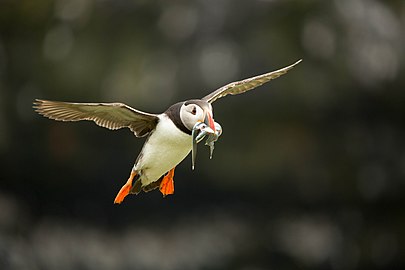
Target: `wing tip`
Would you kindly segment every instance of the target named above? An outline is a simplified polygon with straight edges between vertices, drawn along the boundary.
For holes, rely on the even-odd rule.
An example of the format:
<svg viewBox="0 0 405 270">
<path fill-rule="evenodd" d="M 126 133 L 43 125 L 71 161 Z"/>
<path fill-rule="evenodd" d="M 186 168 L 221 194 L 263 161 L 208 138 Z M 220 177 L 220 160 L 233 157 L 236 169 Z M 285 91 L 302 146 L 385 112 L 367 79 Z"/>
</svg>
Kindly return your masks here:
<svg viewBox="0 0 405 270">
<path fill-rule="evenodd" d="M 294 67 L 300 63 L 303 62 L 303 59 L 300 59 L 298 60 L 294 63 L 287 67 L 288 69 L 289 67 L 289 69 Z"/>
<path fill-rule="evenodd" d="M 35 98 L 33 102 L 33 106 L 41 106 L 46 104 L 47 103 L 51 102 L 52 101 L 41 99 Z"/>
<path fill-rule="evenodd" d="M 281 75 L 284 74 L 289 71 L 297 65 L 303 61 L 303 59 L 301 59 L 297 60 L 297 61 L 290 65 L 280 69 L 274 72 L 281 72 L 283 73 L 279 75 Z M 271 71 L 270 73 L 272 73 Z"/>
<path fill-rule="evenodd" d="M 302 58 L 300 59 L 293 64 L 294 65 L 296 65 L 304 61 L 303 60 Z"/>
<path fill-rule="evenodd" d="M 36 112 L 40 113 L 40 110 L 44 102 L 45 101 L 40 99 L 36 99 L 33 101 L 33 105 L 32 107 Z"/>
<path fill-rule="evenodd" d="M 46 106 L 50 104 L 47 104 L 49 101 L 41 99 L 37 99 L 37 97 L 33 102 L 33 106 L 31 107 L 35 110 L 34 111 L 44 116 L 45 116 L 49 117 L 46 114 Z"/>
<path fill-rule="evenodd" d="M 37 99 L 34 99 L 33 104 L 33 105 L 37 105 L 42 103 L 44 101 L 40 99 L 35 98 Z"/>
<path fill-rule="evenodd" d="M 49 107 L 52 105 L 53 101 L 45 100 L 36 98 L 33 102 L 33 106 L 31 107 L 35 110 L 34 111 L 41 115 L 50 119 L 58 120 L 58 119 L 50 114 L 49 109 L 53 109 Z"/>
</svg>

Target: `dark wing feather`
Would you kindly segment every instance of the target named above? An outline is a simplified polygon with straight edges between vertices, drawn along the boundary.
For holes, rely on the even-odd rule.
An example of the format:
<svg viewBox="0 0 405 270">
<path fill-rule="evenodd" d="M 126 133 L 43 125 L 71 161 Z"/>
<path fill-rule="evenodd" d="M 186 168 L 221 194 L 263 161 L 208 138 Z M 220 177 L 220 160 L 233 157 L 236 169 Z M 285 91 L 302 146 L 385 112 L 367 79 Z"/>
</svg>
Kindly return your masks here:
<svg viewBox="0 0 405 270">
<path fill-rule="evenodd" d="M 34 103 L 34 109 L 40 114 L 51 119 L 62 121 L 74 121 L 89 120 L 93 121 L 99 126 L 114 130 L 126 127 L 130 128 L 137 137 L 142 137 L 148 134 L 152 130 L 154 129 L 159 119 L 157 115 L 143 112 L 134 109 L 122 103 L 72 103 L 68 102 L 50 101 L 37 99 Z"/>
<path fill-rule="evenodd" d="M 235 82 L 230 83 L 220 88 L 206 96 L 201 99 L 211 103 L 212 103 L 218 99 L 223 97 L 229 94 L 234 95 L 240 94 L 253 89 L 263 84 L 284 74 L 302 61 L 301 59 L 295 63 L 291 65 L 278 70 L 260 75 L 243 80 Z"/>
</svg>

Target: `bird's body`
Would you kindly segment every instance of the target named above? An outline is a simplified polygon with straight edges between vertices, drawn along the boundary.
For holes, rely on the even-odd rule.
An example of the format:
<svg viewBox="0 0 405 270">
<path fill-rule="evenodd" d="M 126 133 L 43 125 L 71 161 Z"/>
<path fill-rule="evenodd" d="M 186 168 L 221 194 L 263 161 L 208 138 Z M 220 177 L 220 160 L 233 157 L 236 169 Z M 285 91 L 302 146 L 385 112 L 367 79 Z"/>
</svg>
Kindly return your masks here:
<svg viewBox="0 0 405 270">
<path fill-rule="evenodd" d="M 206 134 L 210 134 L 206 144 L 210 146 L 212 155 L 213 144 L 218 138 L 222 131 L 219 124 L 213 121 L 213 111 L 211 103 L 227 95 L 236 95 L 250 90 L 284 74 L 300 62 L 301 60 L 294 64 L 278 70 L 240 81 L 230 83 L 220 88 L 201 99 L 195 99 L 177 103 L 171 106 L 164 112 L 160 114 L 146 113 L 132 108 L 122 103 L 76 103 L 41 100 L 36 100 L 33 105 L 37 112 L 51 119 L 62 121 L 74 121 L 89 120 L 94 121 L 97 125 L 114 130 L 126 127 L 130 129 L 136 137 L 148 136 L 144 145 L 133 167 L 129 178 L 118 194 L 114 202 L 120 204 L 129 193 L 137 194 L 142 191 L 148 191 L 159 188 L 163 195 L 174 194 L 174 188 L 173 176 L 175 167 L 192 151 L 196 149 L 196 141 L 200 141 Z M 195 133 L 198 127 L 199 134 Z M 193 163 L 195 156 L 193 153 Z"/>
<path fill-rule="evenodd" d="M 157 125 L 156 128 L 148 138 L 141 151 L 133 169 L 139 172 L 141 181 L 143 186 L 146 186 L 160 179 L 163 174 L 164 174 L 181 162 L 190 152 L 192 148 L 191 136 L 182 131 L 177 128 L 166 114 L 159 115 L 160 120 Z M 166 138 L 163 140 L 160 138 Z"/>
</svg>

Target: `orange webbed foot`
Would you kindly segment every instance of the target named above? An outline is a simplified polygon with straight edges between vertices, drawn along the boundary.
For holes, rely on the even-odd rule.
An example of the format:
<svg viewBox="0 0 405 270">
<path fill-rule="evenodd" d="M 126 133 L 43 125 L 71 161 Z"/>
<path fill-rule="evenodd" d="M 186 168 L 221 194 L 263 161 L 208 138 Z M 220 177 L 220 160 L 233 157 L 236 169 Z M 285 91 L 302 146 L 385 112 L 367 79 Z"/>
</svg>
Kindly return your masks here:
<svg viewBox="0 0 405 270">
<path fill-rule="evenodd" d="M 174 172 L 175 168 L 172 168 L 163 178 L 162 180 L 159 188 L 164 197 L 167 195 L 173 194 L 174 192 L 174 182 L 173 178 L 174 176 Z"/>
<path fill-rule="evenodd" d="M 121 188 L 114 201 L 115 204 L 120 204 L 124 199 L 130 192 L 132 187 L 134 177 L 138 174 L 137 173 L 136 171 L 132 171 L 129 178 L 124 186 Z"/>
</svg>

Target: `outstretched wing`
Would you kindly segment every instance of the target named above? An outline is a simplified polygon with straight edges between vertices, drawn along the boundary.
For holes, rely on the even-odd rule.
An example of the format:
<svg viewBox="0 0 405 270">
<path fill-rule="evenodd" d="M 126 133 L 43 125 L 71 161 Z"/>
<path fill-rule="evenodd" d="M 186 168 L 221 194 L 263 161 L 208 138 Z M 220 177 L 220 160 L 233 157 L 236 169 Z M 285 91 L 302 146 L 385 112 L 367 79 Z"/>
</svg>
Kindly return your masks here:
<svg viewBox="0 0 405 270">
<path fill-rule="evenodd" d="M 260 75 L 243 80 L 235 82 L 230 83 L 218 89 L 206 96 L 201 99 L 211 103 L 212 103 L 218 99 L 223 97 L 229 94 L 234 95 L 240 94 L 253 89 L 263 84 L 284 74 L 302 61 L 300 60 L 291 65 L 278 70 Z"/>
<path fill-rule="evenodd" d="M 74 121 L 89 120 L 93 121 L 99 126 L 114 130 L 127 127 L 138 137 L 142 137 L 148 134 L 152 130 L 154 129 L 159 119 L 156 114 L 151 114 L 139 111 L 128 106 L 122 103 L 75 103 L 55 101 L 51 101 L 36 99 L 33 108 L 40 114 L 51 119 L 62 121 Z"/>
</svg>

